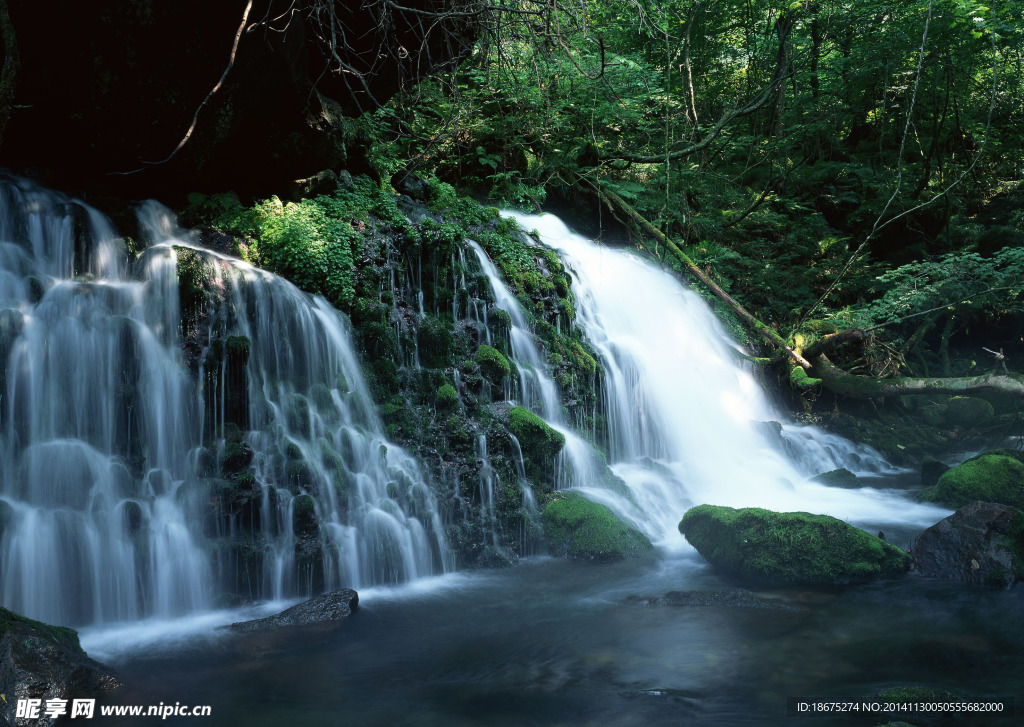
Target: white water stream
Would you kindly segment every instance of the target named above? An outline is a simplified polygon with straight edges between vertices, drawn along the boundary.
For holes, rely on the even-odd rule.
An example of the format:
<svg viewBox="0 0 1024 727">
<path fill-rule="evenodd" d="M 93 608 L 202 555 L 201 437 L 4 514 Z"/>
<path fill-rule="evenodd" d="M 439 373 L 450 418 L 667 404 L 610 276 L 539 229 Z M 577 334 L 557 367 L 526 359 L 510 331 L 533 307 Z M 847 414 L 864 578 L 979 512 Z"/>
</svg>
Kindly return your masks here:
<svg viewBox="0 0 1024 727">
<path fill-rule="evenodd" d="M 604 370 L 604 403 L 608 429 L 608 460 L 612 470 L 628 486 L 628 497 L 595 481 L 582 489 L 590 497 L 606 504 L 641 527 L 654 541 L 668 548 L 685 544 L 676 527 L 685 509 L 703 503 L 827 514 L 874 529 L 897 525 L 926 526 L 942 518 L 947 512 L 933 506 L 913 503 L 899 492 L 869 488 L 843 490 L 808 482 L 808 477 L 843 466 L 865 477 L 895 471 L 874 451 L 814 428 L 785 424 L 786 453 L 766 439 L 763 422 L 781 418 L 751 374 L 739 364 L 725 332 L 706 304 L 671 275 L 625 250 L 604 247 L 571 232 L 556 216 L 510 213 L 524 230 L 537 230 L 543 243 L 556 250 L 573 275 L 578 319 Z M 576 484 L 586 483 L 586 476 L 577 476 Z"/>
</svg>

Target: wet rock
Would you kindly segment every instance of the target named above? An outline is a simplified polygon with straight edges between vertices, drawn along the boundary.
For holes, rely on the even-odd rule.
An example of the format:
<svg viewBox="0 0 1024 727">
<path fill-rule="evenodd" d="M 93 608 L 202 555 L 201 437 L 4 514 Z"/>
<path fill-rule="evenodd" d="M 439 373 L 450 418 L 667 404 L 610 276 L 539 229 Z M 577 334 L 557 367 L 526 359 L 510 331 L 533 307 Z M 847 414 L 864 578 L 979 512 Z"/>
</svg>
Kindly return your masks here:
<svg viewBox="0 0 1024 727">
<path fill-rule="evenodd" d="M 339 186 L 337 173 L 330 169 L 325 169 L 307 178 L 289 181 L 285 185 L 286 193 L 289 199 L 296 202 L 304 198 L 314 197 L 320 195 L 328 195 L 337 190 Z"/>
<path fill-rule="evenodd" d="M 342 590 L 326 593 L 287 609 L 278 614 L 262 619 L 232 623 L 229 628 L 233 631 L 241 633 L 263 632 L 286 627 L 335 625 L 351 615 L 358 605 L 358 593 L 350 588 Z"/>
<path fill-rule="evenodd" d="M 78 698 L 92 699 L 104 692 L 122 686 L 110 668 L 88 658 L 80 646 L 77 633 L 73 629 L 51 626 L 25 618 L 0 607 L 0 691 L 6 698 L 0 705 L 0 723 L 11 725 L 49 726 L 56 722 L 56 718 L 47 718 L 41 708 L 39 719 L 16 718 L 16 706 L 19 699 L 41 699 L 43 707 L 48 699 L 71 700 Z"/>
<path fill-rule="evenodd" d="M 1024 550 L 1024 513 L 1012 507 L 979 501 L 963 506 L 950 516 L 924 531 L 913 543 L 910 553 L 917 571 L 926 576 L 1004 588 L 1011 586 L 1016 579 L 1015 573 L 1024 573 L 1024 563 L 1015 559 L 1014 554 Z"/>
<path fill-rule="evenodd" d="M 706 591 L 702 590 L 684 591 L 671 591 L 660 597 L 629 596 L 624 600 L 628 605 L 650 606 L 740 608 L 792 612 L 804 612 L 806 609 L 775 600 L 764 598 L 744 589 L 732 589 L 723 591 Z"/>
<path fill-rule="evenodd" d="M 128 534 L 133 535 L 138 532 L 141 527 L 143 519 L 143 515 L 141 507 L 137 502 L 129 500 L 122 503 L 122 516 L 125 530 Z"/>
<path fill-rule="evenodd" d="M 250 446 L 244 442 L 228 442 L 225 446 L 222 453 L 220 466 L 221 472 L 225 475 L 237 474 L 246 469 L 252 461 L 254 456 L 254 452 Z"/>
<path fill-rule="evenodd" d="M 811 478 L 811 481 L 829 486 L 850 489 L 859 487 L 859 482 L 857 476 L 852 472 L 845 468 L 840 468 L 823 473 Z"/>
<path fill-rule="evenodd" d="M 748 583 L 762 586 L 839 585 L 868 582 L 880 577 L 899 577 L 909 568 L 910 560 L 907 553 L 862 530 L 830 516 L 801 513 L 780 513 L 758 508 L 737 509 L 719 506 L 703 505 L 688 510 L 678 527 L 686 538 L 711 565 Z"/>
</svg>

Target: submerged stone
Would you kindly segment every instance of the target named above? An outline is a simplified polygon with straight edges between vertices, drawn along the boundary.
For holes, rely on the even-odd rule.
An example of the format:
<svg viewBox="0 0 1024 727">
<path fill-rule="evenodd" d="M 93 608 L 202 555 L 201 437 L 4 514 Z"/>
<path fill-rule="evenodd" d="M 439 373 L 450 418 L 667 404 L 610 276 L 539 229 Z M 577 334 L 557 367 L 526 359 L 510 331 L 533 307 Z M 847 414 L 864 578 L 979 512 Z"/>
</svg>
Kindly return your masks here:
<svg viewBox="0 0 1024 727">
<path fill-rule="evenodd" d="M 907 553 L 862 530 L 829 516 L 806 513 L 780 513 L 758 508 L 735 509 L 721 506 L 701 505 L 687 511 L 678 527 L 684 536 L 711 565 L 745 582 L 761 586 L 840 585 L 865 582 L 881 577 L 899 577 L 908 570 L 911 561 Z"/>
<path fill-rule="evenodd" d="M 702 590 L 682 591 L 671 591 L 660 597 L 652 597 L 630 596 L 625 599 L 627 604 L 645 606 L 738 608 L 803 613 L 806 609 L 777 600 L 765 598 L 745 589 L 732 589 L 721 591 Z"/>
<path fill-rule="evenodd" d="M 654 548 L 648 538 L 638 530 L 620 519 L 607 506 L 588 500 L 578 492 L 560 492 L 555 494 L 542 513 L 542 520 L 545 536 L 553 554 L 574 558 L 603 561 L 620 560 L 624 558 L 637 556 Z"/>
<path fill-rule="evenodd" d="M 358 606 L 358 593 L 351 589 L 343 589 L 321 595 L 292 607 L 275 615 L 261 619 L 234 623 L 229 627 L 233 632 L 248 633 L 268 631 L 285 627 L 308 626 L 335 626 L 354 612 Z"/>
<path fill-rule="evenodd" d="M 969 460 L 941 475 L 935 485 L 920 492 L 917 499 L 957 508 L 974 501 L 994 502 L 1024 508 L 1024 464 L 1016 458 L 1000 451 L 992 451 Z"/>
</svg>

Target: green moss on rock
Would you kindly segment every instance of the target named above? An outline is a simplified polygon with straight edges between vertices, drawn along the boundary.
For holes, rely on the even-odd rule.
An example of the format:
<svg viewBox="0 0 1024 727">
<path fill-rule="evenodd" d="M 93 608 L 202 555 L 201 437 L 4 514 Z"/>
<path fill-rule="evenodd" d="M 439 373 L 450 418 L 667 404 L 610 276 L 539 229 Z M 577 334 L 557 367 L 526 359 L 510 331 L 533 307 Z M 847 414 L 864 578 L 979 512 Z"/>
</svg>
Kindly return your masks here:
<svg viewBox="0 0 1024 727">
<path fill-rule="evenodd" d="M 918 498 L 923 501 L 936 502 L 956 509 L 972 501 L 992 502 L 1024 508 L 1024 464 L 1014 457 L 999 453 L 987 453 L 963 463 L 943 474 L 935 485 L 919 492 Z"/>
<path fill-rule="evenodd" d="M 81 647 L 78 634 L 74 629 L 49 625 L 20 615 L 0 606 L 0 636 L 12 631 L 32 631 L 74 652 L 84 656 L 85 652 Z"/>
<path fill-rule="evenodd" d="M 442 368 L 452 365 L 451 361 L 455 348 L 454 338 L 447 324 L 438 318 L 428 317 L 421 322 L 418 333 L 418 341 L 421 364 L 428 368 Z"/>
<path fill-rule="evenodd" d="M 899 577 L 909 568 L 910 559 L 907 553 L 862 530 L 829 516 L 804 513 L 780 513 L 758 508 L 737 509 L 710 505 L 702 505 L 687 511 L 679 525 L 680 531 L 705 559 L 714 566 L 752 584 L 761 586 L 834 585 L 865 582 L 880 577 Z"/>
<path fill-rule="evenodd" d="M 523 407 L 513 407 L 509 413 L 509 428 L 519 441 L 524 455 L 542 459 L 552 459 L 560 452 L 565 443 L 565 436 L 553 429 L 537 415 Z"/>
<path fill-rule="evenodd" d="M 511 367 L 507 358 L 496 349 L 485 344 L 478 347 L 474 357 L 479 366 L 484 377 L 493 385 L 499 385 L 511 374 Z"/>
<path fill-rule="evenodd" d="M 438 410 L 451 410 L 456 408 L 459 403 L 459 396 L 455 387 L 449 384 L 438 387 L 435 398 L 435 405 Z"/>
<path fill-rule="evenodd" d="M 590 501 L 577 492 L 560 492 L 555 494 L 543 511 L 542 520 L 545 535 L 553 554 L 576 558 L 603 561 L 618 560 L 639 555 L 652 549 L 652 544 L 643 533 L 622 521 L 606 506 Z"/>
</svg>

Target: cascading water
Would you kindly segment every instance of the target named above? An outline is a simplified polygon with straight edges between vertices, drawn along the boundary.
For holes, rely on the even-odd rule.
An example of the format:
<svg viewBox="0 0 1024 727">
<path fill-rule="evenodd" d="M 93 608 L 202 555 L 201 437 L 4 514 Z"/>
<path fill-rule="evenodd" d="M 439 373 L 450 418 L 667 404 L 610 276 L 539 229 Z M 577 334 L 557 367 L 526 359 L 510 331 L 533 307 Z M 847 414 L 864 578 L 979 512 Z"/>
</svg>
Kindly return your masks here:
<svg viewBox="0 0 1024 727">
<path fill-rule="evenodd" d="M 636 523 L 654 540 L 665 545 L 683 544 L 676 526 L 685 509 L 700 503 L 820 512 L 876 526 L 894 522 L 928 524 L 941 517 L 937 508 L 913 504 L 892 491 L 841 490 L 806 481 L 806 477 L 842 466 L 865 475 L 890 469 L 877 453 L 811 427 L 783 426 L 786 453 L 766 439 L 764 422 L 779 419 L 750 373 L 739 366 L 720 324 L 702 300 L 671 276 L 625 251 L 603 247 L 570 232 L 557 217 L 510 213 L 524 230 L 538 230 L 542 242 L 557 251 L 573 274 L 579 323 L 603 366 L 608 459 L 614 474 L 629 487 L 627 496 L 591 477 L 583 492 Z M 587 483 L 589 476 L 577 476 L 577 482 Z"/>
<path fill-rule="evenodd" d="M 6 607 L 50 623 L 77 624 L 175 615 L 208 607 L 221 592 L 264 598 L 308 593 L 312 588 L 399 582 L 453 568 L 435 500 L 414 459 L 384 438 L 340 316 L 322 300 L 310 298 L 283 280 L 229 257 L 198 248 L 178 236 L 170 217 L 151 204 L 141 219 L 156 240 L 133 264 L 103 216 L 85 205 L 21 181 L 0 184 L 0 542 L 0 594 Z"/>
</svg>

